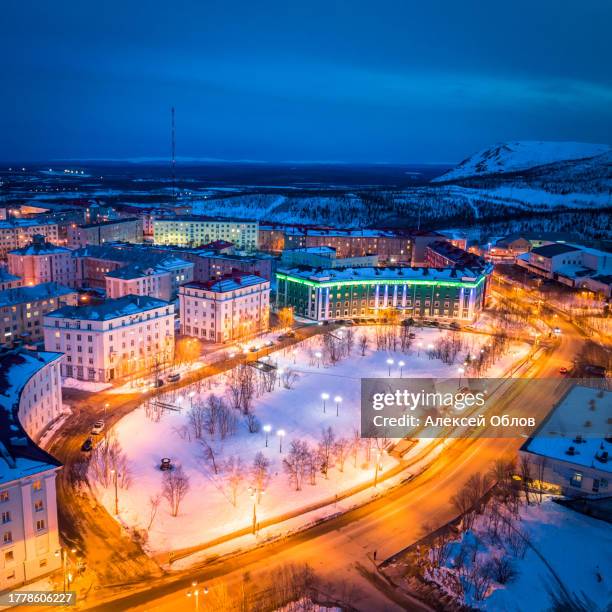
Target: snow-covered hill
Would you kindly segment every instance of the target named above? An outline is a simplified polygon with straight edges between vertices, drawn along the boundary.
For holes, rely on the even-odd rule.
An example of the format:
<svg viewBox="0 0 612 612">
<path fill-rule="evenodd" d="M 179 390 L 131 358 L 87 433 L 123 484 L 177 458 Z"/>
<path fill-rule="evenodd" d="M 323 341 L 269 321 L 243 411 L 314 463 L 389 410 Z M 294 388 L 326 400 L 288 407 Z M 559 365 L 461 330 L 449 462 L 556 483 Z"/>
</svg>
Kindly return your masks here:
<svg viewBox="0 0 612 612">
<path fill-rule="evenodd" d="M 611 145 L 570 142 L 519 141 L 501 143 L 480 151 L 461 162 L 457 167 L 439 177 L 435 178 L 432 182 L 453 182 L 469 178 L 512 173 L 566 161 L 590 159 L 603 154 L 609 154 L 612 150 Z"/>
</svg>

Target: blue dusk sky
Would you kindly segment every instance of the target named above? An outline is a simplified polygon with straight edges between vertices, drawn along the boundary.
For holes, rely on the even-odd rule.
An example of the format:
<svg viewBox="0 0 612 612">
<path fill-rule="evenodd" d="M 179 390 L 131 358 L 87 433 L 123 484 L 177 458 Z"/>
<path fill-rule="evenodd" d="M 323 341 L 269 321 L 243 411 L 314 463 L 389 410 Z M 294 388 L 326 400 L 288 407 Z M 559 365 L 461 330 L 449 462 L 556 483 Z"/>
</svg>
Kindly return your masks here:
<svg viewBox="0 0 612 612">
<path fill-rule="evenodd" d="M 231 160 L 453 163 L 486 146 L 502 140 L 567 140 L 612 143 L 612 1 L 520 0 L 505 3 L 486 0 L 371 1 L 139 0 L 3 0 L 0 7 L 0 81 L 0 159 L 26 161 L 81 158 L 167 158 L 170 151 L 170 107 L 177 107 L 177 156 Z"/>
</svg>

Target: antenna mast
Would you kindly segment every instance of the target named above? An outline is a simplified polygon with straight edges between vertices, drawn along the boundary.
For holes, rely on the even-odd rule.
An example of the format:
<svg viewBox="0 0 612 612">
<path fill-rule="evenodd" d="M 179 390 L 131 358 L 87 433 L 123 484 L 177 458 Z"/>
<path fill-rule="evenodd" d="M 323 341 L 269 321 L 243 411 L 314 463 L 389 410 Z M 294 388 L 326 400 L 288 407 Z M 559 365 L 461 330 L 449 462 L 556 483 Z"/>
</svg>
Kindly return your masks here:
<svg viewBox="0 0 612 612">
<path fill-rule="evenodd" d="M 176 161 L 175 152 L 176 148 L 175 133 L 175 110 L 174 105 L 171 109 L 171 127 L 172 145 L 171 143 L 172 151 L 171 165 L 172 179 L 172 190 L 173 198 L 177 198 L 176 189 Z"/>
</svg>

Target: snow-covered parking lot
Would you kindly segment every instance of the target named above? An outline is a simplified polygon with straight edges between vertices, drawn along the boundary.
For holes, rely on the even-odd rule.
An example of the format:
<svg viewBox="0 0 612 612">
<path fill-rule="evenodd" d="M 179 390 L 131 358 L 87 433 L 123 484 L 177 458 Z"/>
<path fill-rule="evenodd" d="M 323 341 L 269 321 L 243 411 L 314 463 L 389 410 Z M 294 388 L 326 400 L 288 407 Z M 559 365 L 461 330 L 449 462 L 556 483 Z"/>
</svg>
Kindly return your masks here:
<svg viewBox="0 0 612 612">
<path fill-rule="evenodd" d="M 254 502 L 258 522 L 331 498 L 359 483 L 372 483 L 384 475 L 397 460 L 379 450 L 384 441 L 359 439 L 360 378 L 391 376 L 420 377 L 456 377 L 468 354 L 472 357 L 490 349 L 491 339 L 487 335 L 414 328 L 409 348 L 380 337 L 381 327 L 346 328 L 326 342 L 323 334 L 271 355 L 262 370 L 247 366 L 229 372 L 157 398 L 166 406 L 144 404 L 119 421 L 107 438 L 111 447 L 115 438 L 122 449 L 109 450 L 105 462 L 102 450 L 93 453 L 89 477 L 99 498 L 109 512 L 114 515 L 115 499 L 114 475 L 109 477 L 110 465 L 117 465 L 119 518 L 126 527 L 140 529 L 150 553 L 180 549 L 202 543 L 253 524 Z M 161 459 L 167 457 L 186 477 L 189 485 L 175 517 L 163 492 L 165 475 L 159 468 Z M 501 376 L 529 352 L 529 345 L 510 342 L 480 374 L 493 377 Z M 434 347 L 452 341 L 459 350 L 450 364 L 432 356 Z M 250 384 L 253 388 L 246 415 L 237 407 Z M 328 394 L 324 410 L 322 394 Z M 291 470 L 282 460 L 291 460 Z"/>
</svg>

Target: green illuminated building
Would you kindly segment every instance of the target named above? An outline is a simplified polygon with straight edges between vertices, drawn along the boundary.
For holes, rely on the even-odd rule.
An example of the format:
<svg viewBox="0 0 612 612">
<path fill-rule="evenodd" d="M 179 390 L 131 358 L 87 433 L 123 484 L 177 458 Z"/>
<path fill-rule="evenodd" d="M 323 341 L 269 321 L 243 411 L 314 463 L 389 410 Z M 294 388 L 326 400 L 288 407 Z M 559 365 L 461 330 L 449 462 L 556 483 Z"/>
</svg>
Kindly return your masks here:
<svg viewBox="0 0 612 612">
<path fill-rule="evenodd" d="M 321 269 L 302 266 L 290 269 L 281 269 L 276 274 L 277 281 L 276 308 L 293 307 L 295 315 L 319 321 L 352 318 L 377 318 L 390 311 L 399 312 L 403 317 L 474 321 L 484 306 L 489 268 L 476 269 L 456 268 L 439 269 L 435 268 L 387 267 Z"/>
</svg>

